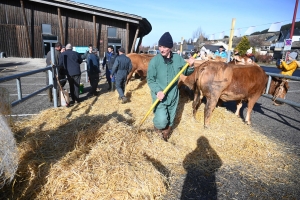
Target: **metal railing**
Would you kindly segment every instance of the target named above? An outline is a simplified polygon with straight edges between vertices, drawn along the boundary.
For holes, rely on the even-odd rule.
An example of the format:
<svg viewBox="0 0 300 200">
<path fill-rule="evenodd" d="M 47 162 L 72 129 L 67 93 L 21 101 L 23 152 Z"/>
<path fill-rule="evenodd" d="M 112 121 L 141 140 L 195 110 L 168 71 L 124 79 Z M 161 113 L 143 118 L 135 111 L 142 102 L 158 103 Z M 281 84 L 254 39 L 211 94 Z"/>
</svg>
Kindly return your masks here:
<svg viewBox="0 0 300 200">
<path fill-rule="evenodd" d="M 38 73 L 47 71 L 47 69 L 49 73 L 49 77 L 52 76 L 52 68 L 53 67 L 49 66 L 48 67 L 23 73 L 0 78 L 0 83 L 2 82 L 9 81 L 15 79 L 16 79 L 17 90 L 18 96 L 18 100 L 15 101 L 10 104 L 13 106 L 14 106 L 36 95 L 50 88 L 53 88 L 53 79 L 49 79 L 49 85 L 46 86 L 41 89 L 30 94 L 24 97 L 22 95 L 21 78 L 24 77 Z M 57 100 L 56 101 L 57 103 Z"/>
<path fill-rule="evenodd" d="M 44 68 L 27 72 L 0 78 L 0 83 L 16 79 L 18 98 L 17 100 L 12 102 L 11 105 L 12 107 L 17 105 L 18 104 L 43 92 L 50 88 L 52 88 L 53 99 L 53 103 L 55 108 L 58 107 L 57 89 L 57 82 L 55 76 L 56 73 L 57 75 L 57 69 L 55 65 L 51 65 Z M 44 71 L 48 71 L 49 84 L 42 88 L 24 97 L 23 97 L 22 93 L 22 89 L 21 78 L 24 77 L 42 72 L 46 72 Z M 51 47 L 51 60 L 54 60 L 54 47 Z M 80 72 L 82 73 L 87 71 L 87 65 L 85 61 L 84 60 L 85 66 L 85 70 Z M 86 72 L 86 76 L 85 79 L 87 83 L 88 81 L 88 75 Z"/>
<path fill-rule="evenodd" d="M 266 91 L 266 93 L 261 96 L 263 96 L 270 99 L 273 99 L 273 96 L 269 94 L 268 94 L 270 87 L 270 85 L 272 80 L 272 76 L 275 77 L 283 78 L 293 80 L 300 81 L 300 77 L 293 76 L 289 76 L 275 73 L 271 73 L 267 72 L 266 73 L 269 77 L 268 76 L 268 81 Z M 283 103 L 285 103 L 293 106 L 300 107 L 300 103 L 299 103 L 285 99 L 280 98 L 276 98 L 276 101 Z"/>
</svg>

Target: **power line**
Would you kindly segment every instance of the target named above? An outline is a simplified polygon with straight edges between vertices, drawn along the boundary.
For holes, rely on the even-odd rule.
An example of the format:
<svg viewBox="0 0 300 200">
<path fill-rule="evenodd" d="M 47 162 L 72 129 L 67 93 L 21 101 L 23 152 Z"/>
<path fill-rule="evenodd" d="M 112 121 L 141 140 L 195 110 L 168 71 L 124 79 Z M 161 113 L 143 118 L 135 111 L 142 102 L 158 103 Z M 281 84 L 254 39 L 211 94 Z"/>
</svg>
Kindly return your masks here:
<svg viewBox="0 0 300 200">
<path fill-rule="evenodd" d="M 268 25 L 275 24 L 273 23 L 267 23 L 265 24 L 257 25 L 253 26 L 249 26 L 240 28 L 236 28 L 233 30 L 238 30 L 251 27 L 255 27 Z M 214 34 L 209 34 L 207 35 L 212 35 L 219 34 L 226 31 L 231 31 L 231 29 L 229 29 L 224 31 L 213 33 Z M 291 20 L 282 20 L 284 21 L 274 22 L 276 23 L 280 23 L 289 21 L 293 21 Z M 296 20 L 299 20 L 300 18 L 296 18 Z"/>
</svg>

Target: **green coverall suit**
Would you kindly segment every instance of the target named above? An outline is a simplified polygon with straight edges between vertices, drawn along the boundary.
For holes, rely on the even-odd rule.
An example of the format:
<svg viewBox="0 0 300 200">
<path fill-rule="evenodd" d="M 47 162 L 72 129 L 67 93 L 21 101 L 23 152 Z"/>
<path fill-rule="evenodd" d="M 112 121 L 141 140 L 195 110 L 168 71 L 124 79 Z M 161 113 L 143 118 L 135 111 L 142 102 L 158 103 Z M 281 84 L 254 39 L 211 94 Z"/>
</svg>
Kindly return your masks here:
<svg viewBox="0 0 300 200">
<path fill-rule="evenodd" d="M 157 99 L 156 95 L 159 91 L 163 91 L 167 86 L 179 72 L 186 63 L 186 62 L 182 57 L 177 54 L 171 54 L 171 59 L 169 63 L 165 63 L 165 60 L 161 54 L 159 54 L 152 58 L 148 66 L 147 77 L 147 82 L 150 88 L 153 102 Z M 158 104 L 154 109 L 154 113 L 155 115 L 153 121 L 155 127 L 159 129 L 163 129 L 168 126 L 172 126 L 175 118 L 176 112 L 177 107 L 179 99 L 179 91 L 177 86 L 178 80 L 177 80 L 165 95 L 164 99 L 160 102 Z M 189 67 L 182 73 L 187 76 L 191 74 L 195 69 Z"/>
</svg>

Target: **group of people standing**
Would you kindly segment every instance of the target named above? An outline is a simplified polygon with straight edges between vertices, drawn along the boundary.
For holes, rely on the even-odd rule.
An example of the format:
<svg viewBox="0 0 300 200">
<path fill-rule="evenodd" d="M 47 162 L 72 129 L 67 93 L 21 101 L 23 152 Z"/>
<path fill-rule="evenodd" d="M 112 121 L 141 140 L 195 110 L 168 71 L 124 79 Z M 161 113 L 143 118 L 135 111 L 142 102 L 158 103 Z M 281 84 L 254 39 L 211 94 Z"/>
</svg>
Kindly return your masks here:
<svg viewBox="0 0 300 200">
<path fill-rule="evenodd" d="M 51 51 L 48 52 L 46 58 L 46 62 L 47 66 L 51 65 L 55 65 L 57 68 L 57 75 L 54 71 L 55 76 L 57 76 L 57 80 L 63 89 L 66 83 L 66 76 L 69 83 L 70 91 L 70 93 L 72 100 L 69 104 L 79 103 L 80 102 L 79 95 L 79 89 L 80 85 L 81 73 L 80 64 L 82 63 L 82 59 L 80 55 L 76 52 L 72 50 L 72 45 L 70 44 L 65 45 L 67 46 L 61 46 L 63 45 L 59 42 L 55 44 L 54 59 L 54 63 L 51 62 Z M 52 101 L 53 97 L 51 89 L 50 88 L 48 92 L 49 100 Z"/>
<path fill-rule="evenodd" d="M 69 104 L 79 103 L 80 101 L 79 95 L 80 87 L 81 72 L 80 65 L 85 59 L 87 63 L 87 71 L 91 87 L 91 91 L 87 94 L 97 96 L 98 94 L 97 90 L 101 72 L 100 68 L 100 64 L 98 54 L 98 49 L 93 47 L 91 43 L 87 52 L 81 56 L 77 52 L 72 50 L 72 44 L 67 44 L 66 46 L 62 46 L 60 42 L 55 44 L 54 60 L 52 64 L 51 59 L 51 51 L 47 52 L 46 61 L 47 66 L 52 65 L 57 66 L 57 77 L 58 81 L 63 88 L 66 83 L 66 76 L 69 83 L 70 93 L 72 100 Z M 119 56 L 113 51 L 113 47 L 109 45 L 108 51 L 105 55 L 102 66 L 103 70 L 106 65 L 106 76 L 109 87 L 108 89 L 112 91 L 116 88 L 119 94 L 119 99 L 121 99 L 123 103 L 127 103 L 127 99 L 124 94 L 125 90 L 125 85 L 128 73 L 132 70 L 132 65 L 130 59 L 124 54 L 126 49 L 122 48 L 119 49 Z M 51 87 L 48 91 L 49 99 L 51 103 L 53 100 L 52 90 Z M 47 86 L 49 83 L 49 78 L 47 74 Z"/>
</svg>

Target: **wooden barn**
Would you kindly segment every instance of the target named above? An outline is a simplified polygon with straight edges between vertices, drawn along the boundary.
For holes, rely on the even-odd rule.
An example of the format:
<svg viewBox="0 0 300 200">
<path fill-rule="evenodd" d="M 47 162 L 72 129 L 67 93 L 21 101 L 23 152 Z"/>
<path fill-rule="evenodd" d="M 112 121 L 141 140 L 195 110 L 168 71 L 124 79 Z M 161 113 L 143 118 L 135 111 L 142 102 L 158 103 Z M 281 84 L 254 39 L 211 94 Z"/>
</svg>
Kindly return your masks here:
<svg viewBox="0 0 300 200">
<path fill-rule="evenodd" d="M 0 52 L 5 52 L 6 55 L 12 57 L 20 57 L 43 58 L 56 42 L 60 42 L 64 45 L 70 42 L 78 50 L 85 48 L 90 44 L 98 48 L 101 56 L 107 49 L 108 45 L 113 45 L 116 50 L 122 46 L 128 53 L 136 51 L 135 47 L 140 45 L 144 36 L 150 33 L 152 29 L 151 25 L 147 19 L 136 15 L 112 10 L 94 6 L 67 0 L 0 0 Z"/>
</svg>

